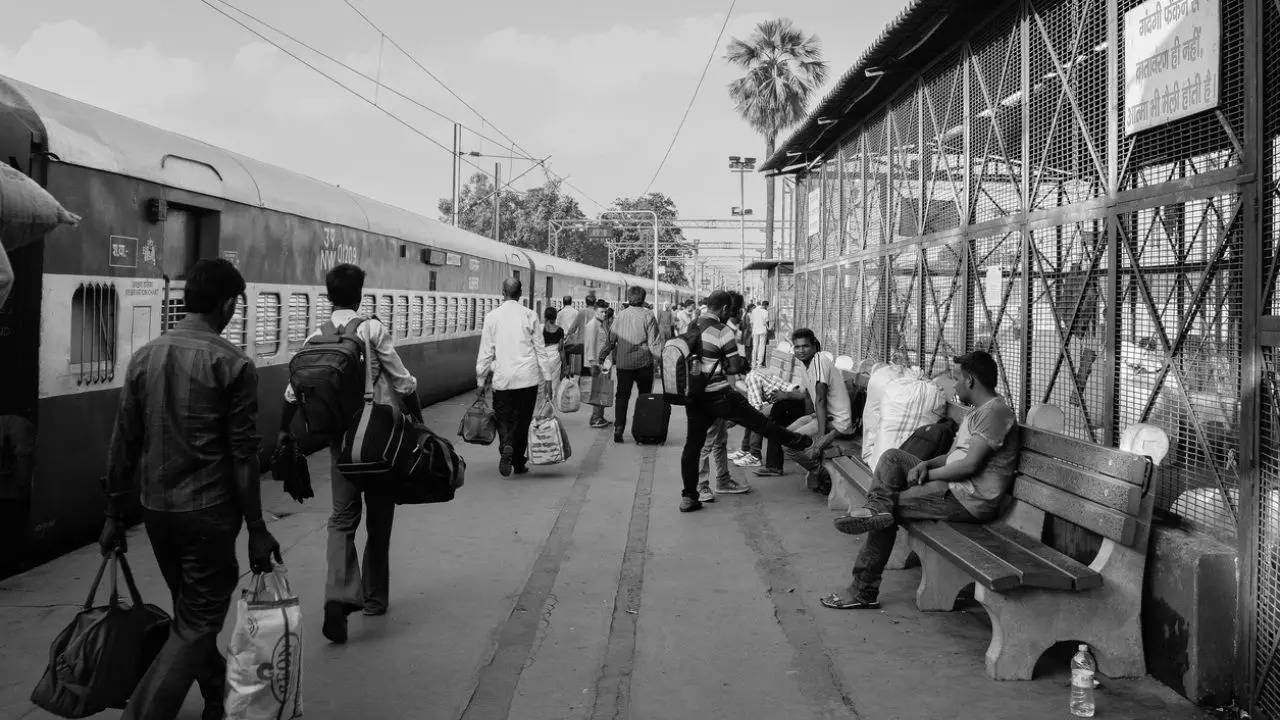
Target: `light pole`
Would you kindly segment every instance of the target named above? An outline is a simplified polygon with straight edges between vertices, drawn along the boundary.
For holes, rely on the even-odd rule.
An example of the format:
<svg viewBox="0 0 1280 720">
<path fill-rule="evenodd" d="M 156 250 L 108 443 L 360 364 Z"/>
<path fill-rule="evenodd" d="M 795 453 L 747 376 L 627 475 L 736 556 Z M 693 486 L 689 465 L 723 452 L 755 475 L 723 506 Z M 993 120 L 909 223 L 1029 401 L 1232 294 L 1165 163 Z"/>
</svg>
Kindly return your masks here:
<svg viewBox="0 0 1280 720">
<path fill-rule="evenodd" d="M 740 184 L 740 206 L 733 208 L 733 214 L 739 217 L 740 223 L 740 273 L 740 287 L 745 291 L 746 280 L 745 275 L 746 260 L 745 237 L 745 218 L 752 213 L 750 209 L 745 208 L 745 174 L 754 172 L 756 159 L 751 157 L 729 156 L 729 167 L 731 172 L 739 174 Z"/>
</svg>

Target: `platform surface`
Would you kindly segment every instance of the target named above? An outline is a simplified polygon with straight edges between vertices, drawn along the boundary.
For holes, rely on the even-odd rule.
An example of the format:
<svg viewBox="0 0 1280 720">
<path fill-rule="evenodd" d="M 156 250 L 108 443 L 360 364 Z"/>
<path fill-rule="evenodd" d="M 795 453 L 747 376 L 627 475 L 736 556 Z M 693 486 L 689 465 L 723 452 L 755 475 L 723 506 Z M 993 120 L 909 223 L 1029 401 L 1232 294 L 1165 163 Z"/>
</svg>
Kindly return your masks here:
<svg viewBox="0 0 1280 720">
<path fill-rule="evenodd" d="M 984 609 L 970 601 L 954 613 L 918 613 L 913 602 L 918 570 L 886 572 L 879 611 L 833 611 L 820 606 L 818 597 L 844 586 L 861 540 L 836 533 L 824 498 L 808 491 L 794 466 L 784 477 L 759 478 L 735 468 L 755 489 L 748 495 L 722 496 L 699 513 L 679 514 L 679 454 L 685 426 L 683 410 L 674 408 L 669 443 L 660 447 L 613 444 L 611 431 L 588 430 L 586 409 L 563 418 L 571 434 L 575 456 L 564 465 L 536 468 L 527 476 L 500 478 L 495 447 L 457 445 L 469 463 L 466 484 L 452 503 L 397 508 L 393 540 L 390 613 L 378 619 L 352 615 L 348 644 L 330 645 L 320 633 L 329 493 L 327 453 L 312 456 L 311 471 L 316 497 L 300 505 L 281 493 L 279 484 L 264 479 L 264 503 L 304 610 L 304 699 L 307 719 L 517 720 L 754 720 L 971 718 L 977 720 L 1068 717 L 1068 654 L 1044 660 L 1036 681 L 992 682 L 984 674 L 983 657 L 990 632 Z M 0 720 L 53 718 L 30 704 L 27 698 L 46 665 L 49 643 L 76 612 L 99 561 L 93 545 L 0 583 Z M 1098 693 L 1098 718 L 1203 718 L 1198 709 L 1153 679 L 1103 680 Z M 130 532 L 130 556 L 145 599 L 168 609 L 168 598 L 141 527 Z M 470 394 L 428 408 L 428 424 L 450 435 L 471 399 Z M 180 718 L 199 719 L 198 693 L 193 691 Z"/>
</svg>

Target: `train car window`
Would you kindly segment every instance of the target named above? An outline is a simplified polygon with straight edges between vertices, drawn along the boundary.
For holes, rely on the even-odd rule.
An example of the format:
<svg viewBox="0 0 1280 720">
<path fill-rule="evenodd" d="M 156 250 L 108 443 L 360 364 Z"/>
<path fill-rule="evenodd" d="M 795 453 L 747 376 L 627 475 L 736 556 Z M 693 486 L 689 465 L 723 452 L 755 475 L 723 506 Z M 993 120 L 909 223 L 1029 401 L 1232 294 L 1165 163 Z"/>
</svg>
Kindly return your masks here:
<svg viewBox="0 0 1280 720">
<path fill-rule="evenodd" d="M 78 386 L 109 382 L 114 378 L 117 337 L 117 293 L 113 286 L 103 283 L 86 283 L 79 286 L 74 293 L 71 306 L 70 343 L 71 371 L 76 374 Z"/>
<path fill-rule="evenodd" d="M 423 335 L 424 325 L 424 300 L 422 296 L 413 296 L 410 300 L 410 308 L 408 312 L 408 317 L 409 327 L 408 331 L 410 336 L 418 337 Z"/>
<path fill-rule="evenodd" d="M 394 319 L 395 336 L 401 340 L 409 336 L 409 301 L 407 296 L 396 296 L 395 302 Z"/>
<path fill-rule="evenodd" d="M 424 311 L 425 315 L 424 320 L 425 330 L 428 335 L 435 335 L 437 332 L 437 299 L 434 296 L 425 298 Z"/>
<path fill-rule="evenodd" d="M 473 298 L 469 301 L 470 311 L 470 320 L 468 330 L 474 331 L 480 328 L 478 313 L 478 308 L 479 300 Z"/>
<path fill-rule="evenodd" d="M 185 317 L 185 301 L 182 289 L 170 287 L 167 291 L 165 304 L 162 310 L 162 331 L 167 332 Z"/>
<path fill-rule="evenodd" d="M 458 298 L 448 298 L 448 308 L 446 332 L 453 333 L 458 330 Z"/>
<path fill-rule="evenodd" d="M 311 301 L 306 293 L 292 293 L 289 298 L 287 325 L 287 346 L 289 350 L 296 350 L 302 346 L 309 334 Z"/>
<path fill-rule="evenodd" d="M 274 357 L 279 351 L 280 347 L 282 311 L 281 302 L 281 296 L 277 293 L 260 293 L 257 298 L 255 309 L 255 335 L 254 344 L 255 356 L 261 358 Z"/>
<path fill-rule="evenodd" d="M 376 300 L 374 295 L 364 295 L 357 312 L 364 317 L 370 317 L 376 313 Z"/>
<path fill-rule="evenodd" d="M 428 287 L 428 291 L 433 292 L 437 290 L 437 271 L 429 271 Z"/>
<path fill-rule="evenodd" d="M 378 299 L 376 307 L 375 314 L 386 326 L 391 331 L 394 325 L 393 298 L 389 295 L 383 295 Z"/>
<path fill-rule="evenodd" d="M 246 317 L 247 309 L 247 301 L 245 295 L 241 294 L 237 300 L 233 316 L 229 323 L 223 331 L 222 336 L 234 345 L 242 349 L 247 349 Z"/>
<path fill-rule="evenodd" d="M 545 279 L 545 295 L 549 300 L 553 295 L 553 278 L 548 275 Z"/>
<path fill-rule="evenodd" d="M 318 295 L 316 311 L 316 326 L 317 328 L 331 319 L 332 309 L 332 305 L 326 293 L 322 293 Z"/>
<path fill-rule="evenodd" d="M 513 278 L 517 280 L 521 280 L 521 271 L 518 269 L 513 269 Z"/>
</svg>

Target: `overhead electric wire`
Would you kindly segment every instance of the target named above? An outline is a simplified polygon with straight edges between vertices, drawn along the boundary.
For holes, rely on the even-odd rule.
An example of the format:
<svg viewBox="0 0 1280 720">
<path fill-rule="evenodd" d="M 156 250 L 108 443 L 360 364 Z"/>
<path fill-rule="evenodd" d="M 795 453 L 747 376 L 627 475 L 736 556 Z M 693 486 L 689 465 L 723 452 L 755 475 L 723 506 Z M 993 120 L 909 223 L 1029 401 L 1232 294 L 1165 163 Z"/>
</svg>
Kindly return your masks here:
<svg viewBox="0 0 1280 720">
<path fill-rule="evenodd" d="M 701 75 L 668 147 L 656 170 L 641 196 L 647 195 L 664 167 L 675 145 L 703 84 L 710 66 L 715 56 L 737 1 L 731 0 L 724 20 L 702 71 Z"/>
<path fill-rule="evenodd" d="M 250 19 L 260 25 L 353 74 L 371 82 L 423 110 L 451 123 L 456 124 L 480 138 L 498 145 L 502 143 L 470 127 L 408 95 L 396 88 L 366 73 L 272 24 L 233 4 L 227 0 L 212 0 Z M 283 51 L 288 52 L 280 44 L 255 33 L 261 38 Z M 537 162 L 536 158 L 523 154 L 521 158 Z"/>
<path fill-rule="evenodd" d="M 448 84 L 429 69 L 403 46 L 349 0 L 343 0 L 362 20 L 389 42 L 416 66 L 448 92 L 453 97 L 509 142 L 511 147 L 520 150 L 528 160 L 534 156 L 451 88 Z M 546 171 L 577 192 L 584 198 L 602 209 L 606 207 L 563 177 L 548 167 L 543 166 Z"/>
</svg>

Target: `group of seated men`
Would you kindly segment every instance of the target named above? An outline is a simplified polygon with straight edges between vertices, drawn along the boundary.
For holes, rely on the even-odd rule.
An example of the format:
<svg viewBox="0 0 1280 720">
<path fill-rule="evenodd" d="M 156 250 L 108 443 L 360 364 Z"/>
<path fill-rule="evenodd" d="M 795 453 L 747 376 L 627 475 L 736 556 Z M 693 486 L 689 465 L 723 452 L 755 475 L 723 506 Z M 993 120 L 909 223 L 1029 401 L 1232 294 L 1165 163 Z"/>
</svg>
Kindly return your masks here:
<svg viewBox="0 0 1280 720">
<path fill-rule="evenodd" d="M 835 528 L 844 533 L 869 535 L 854 564 L 852 582 L 844 589 L 821 598 L 822 605 L 835 609 L 877 609 L 880 579 L 895 544 L 898 523 L 907 520 L 947 520 L 955 522 L 985 522 L 995 518 L 1011 490 L 1021 444 L 1015 412 L 998 392 L 998 366 L 992 355 L 980 350 L 953 358 L 948 372 L 955 383 L 955 399 L 972 409 L 962 421 L 948 451 L 923 459 L 900 449 L 886 450 L 874 469 L 873 484 L 864 506 L 834 520 Z M 803 327 L 790 335 L 795 366 L 790 378 L 766 368 L 757 368 L 739 384 L 749 402 L 782 428 L 812 438 L 812 445 L 800 451 L 770 440 L 762 457 L 763 436 L 745 428 L 740 449 L 727 457 L 741 467 L 755 467 L 756 476 L 782 476 L 784 454 L 806 471 L 807 487 L 824 494 L 830 491 L 830 479 L 822 465 L 824 451 L 840 437 L 852 435 L 858 423 L 853 419 L 850 395 L 842 373 L 811 330 Z M 723 451 L 724 436 L 709 435 L 703 452 L 704 466 L 715 465 L 717 450 Z M 734 487 L 726 467 L 720 462 L 718 484 Z M 703 503 L 715 497 L 705 479 L 698 484 Z"/>
</svg>

